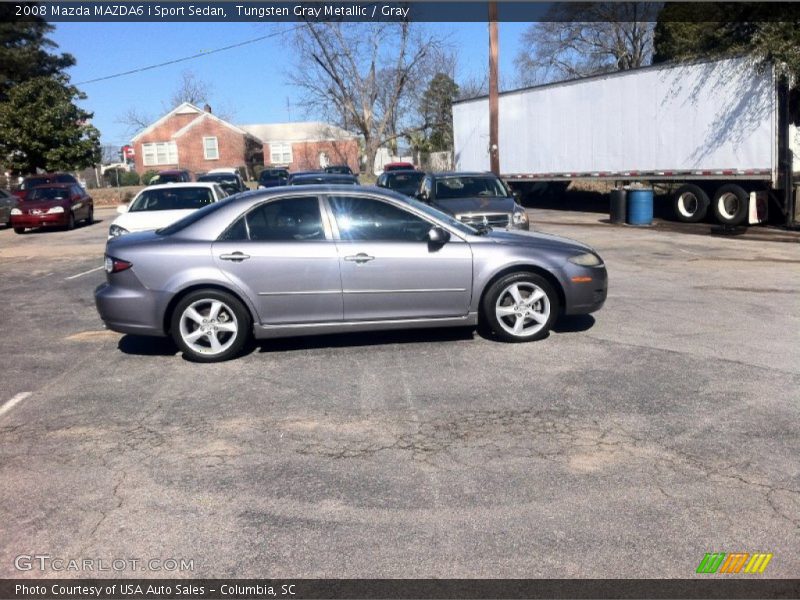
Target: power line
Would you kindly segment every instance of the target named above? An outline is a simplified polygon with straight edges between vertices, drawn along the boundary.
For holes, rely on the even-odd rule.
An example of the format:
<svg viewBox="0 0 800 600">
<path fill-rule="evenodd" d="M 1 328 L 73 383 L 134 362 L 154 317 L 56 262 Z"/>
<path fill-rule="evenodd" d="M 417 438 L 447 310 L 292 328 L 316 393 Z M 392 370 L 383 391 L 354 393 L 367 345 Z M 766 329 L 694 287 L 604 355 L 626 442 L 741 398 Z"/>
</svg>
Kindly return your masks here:
<svg viewBox="0 0 800 600">
<path fill-rule="evenodd" d="M 80 82 L 74 85 L 84 85 L 116 78 L 138 73 L 170 65 L 191 60 L 240 47 L 268 39 L 282 34 L 284 32 L 276 32 L 212 50 L 202 52 L 192 55 L 127 71 Z M 289 29 L 287 33 L 300 29 L 303 25 L 298 25 Z"/>
</svg>

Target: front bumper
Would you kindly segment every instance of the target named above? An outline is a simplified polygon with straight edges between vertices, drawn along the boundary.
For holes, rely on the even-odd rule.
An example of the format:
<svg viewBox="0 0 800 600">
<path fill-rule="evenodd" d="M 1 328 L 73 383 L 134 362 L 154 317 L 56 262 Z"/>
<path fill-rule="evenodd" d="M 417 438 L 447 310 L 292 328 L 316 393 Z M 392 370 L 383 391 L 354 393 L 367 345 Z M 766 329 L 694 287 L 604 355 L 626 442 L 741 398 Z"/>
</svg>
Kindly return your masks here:
<svg viewBox="0 0 800 600">
<path fill-rule="evenodd" d="M 593 267 L 586 267 L 567 262 L 563 270 L 565 283 L 565 301 L 564 314 L 571 315 L 592 313 L 602 308 L 607 297 L 608 285 L 608 277 L 605 265 Z"/>
<path fill-rule="evenodd" d="M 10 222 L 12 227 L 21 228 L 35 228 L 53 226 L 66 226 L 68 223 L 69 213 L 65 212 L 63 213 L 54 213 L 52 214 L 44 213 L 36 215 L 27 214 L 10 216 Z"/>
</svg>

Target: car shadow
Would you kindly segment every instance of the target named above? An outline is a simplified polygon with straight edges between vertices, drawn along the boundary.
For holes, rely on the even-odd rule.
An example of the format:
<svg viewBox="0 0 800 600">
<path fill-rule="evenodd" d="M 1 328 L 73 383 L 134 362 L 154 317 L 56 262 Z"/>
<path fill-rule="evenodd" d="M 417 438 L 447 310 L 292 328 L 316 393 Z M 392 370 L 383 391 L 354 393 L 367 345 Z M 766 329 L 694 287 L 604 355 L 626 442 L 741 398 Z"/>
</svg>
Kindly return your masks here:
<svg viewBox="0 0 800 600">
<path fill-rule="evenodd" d="M 557 320 L 555 325 L 552 329 L 553 332 L 558 333 L 573 333 L 586 331 L 593 327 L 596 321 L 592 315 L 585 314 L 583 315 L 566 315 Z"/>
<path fill-rule="evenodd" d="M 256 340 L 255 346 L 259 353 L 283 352 L 314 349 L 373 346 L 393 344 L 405 344 L 435 342 L 469 341 L 475 339 L 475 327 L 448 328 L 342 333 L 299 337 Z"/>
<path fill-rule="evenodd" d="M 145 356 L 173 356 L 177 354 L 179 350 L 171 338 L 166 338 L 126 334 L 118 341 L 118 349 L 122 352 L 126 354 Z"/>
</svg>

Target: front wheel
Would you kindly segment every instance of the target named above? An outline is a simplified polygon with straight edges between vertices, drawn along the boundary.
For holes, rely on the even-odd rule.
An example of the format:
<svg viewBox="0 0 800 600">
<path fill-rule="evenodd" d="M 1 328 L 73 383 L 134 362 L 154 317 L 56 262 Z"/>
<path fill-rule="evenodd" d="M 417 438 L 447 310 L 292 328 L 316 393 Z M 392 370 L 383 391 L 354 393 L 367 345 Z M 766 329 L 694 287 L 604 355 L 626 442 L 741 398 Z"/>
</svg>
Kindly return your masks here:
<svg viewBox="0 0 800 600">
<path fill-rule="evenodd" d="M 66 228 L 66 230 L 72 231 L 75 227 L 75 218 L 73 212 L 70 211 L 68 217 Z"/>
<path fill-rule="evenodd" d="M 20 235 L 25 233 L 25 228 L 23 227 L 13 227 L 13 229 L 16 234 L 20 234 Z"/>
<path fill-rule="evenodd" d="M 89 206 L 88 214 L 84 222 L 86 226 L 87 225 L 90 225 L 94 223 L 94 219 L 93 206 Z"/>
<path fill-rule="evenodd" d="M 489 325 L 498 339 L 508 342 L 524 342 L 542 339 L 547 335 L 559 311 L 559 298 L 551 284 L 542 276 L 528 272 L 511 274 L 500 279 L 491 286 L 483 300 L 483 315 Z"/>
<path fill-rule="evenodd" d="M 207 363 L 224 361 L 234 357 L 240 353 L 249 336 L 250 324 L 249 313 L 239 300 L 228 293 L 216 290 L 199 290 L 189 294 L 180 301 L 173 312 L 171 320 L 171 334 L 187 360 Z"/>
</svg>

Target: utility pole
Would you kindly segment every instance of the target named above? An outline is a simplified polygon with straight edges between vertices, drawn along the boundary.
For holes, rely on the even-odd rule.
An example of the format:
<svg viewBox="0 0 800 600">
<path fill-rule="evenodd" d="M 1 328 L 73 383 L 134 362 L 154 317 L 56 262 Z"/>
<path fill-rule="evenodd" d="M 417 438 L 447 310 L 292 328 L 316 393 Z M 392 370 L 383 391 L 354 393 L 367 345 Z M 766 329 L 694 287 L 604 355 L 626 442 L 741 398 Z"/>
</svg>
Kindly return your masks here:
<svg viewBox="0 0 800 600">
<path fill-rule="evenodd" d="M 495 1 L 490 1 L 488 10 L 489 28 L 489 108 L 490 112 L 489 129 L 489 139 L 490 169 L 494 174 L 499 176 L 500 172 L 498 137 L 498 113 L 499 109 L 498 86 L 498 41 L 497 18 L 497 5 Z"/>
</svg>

